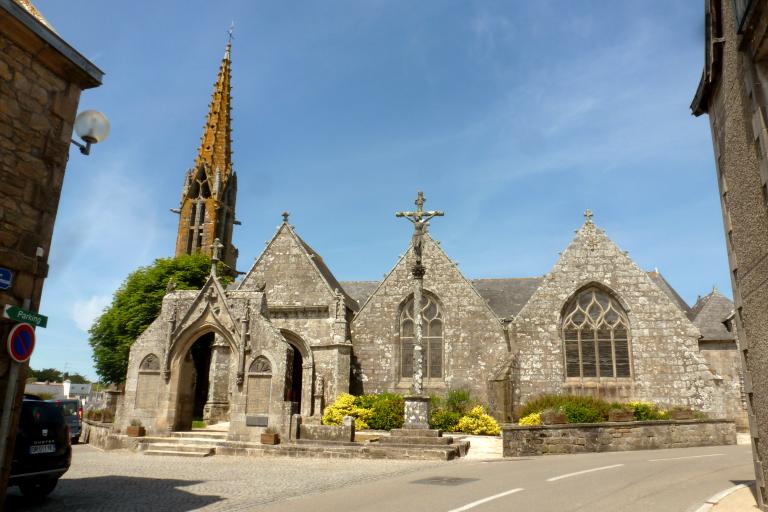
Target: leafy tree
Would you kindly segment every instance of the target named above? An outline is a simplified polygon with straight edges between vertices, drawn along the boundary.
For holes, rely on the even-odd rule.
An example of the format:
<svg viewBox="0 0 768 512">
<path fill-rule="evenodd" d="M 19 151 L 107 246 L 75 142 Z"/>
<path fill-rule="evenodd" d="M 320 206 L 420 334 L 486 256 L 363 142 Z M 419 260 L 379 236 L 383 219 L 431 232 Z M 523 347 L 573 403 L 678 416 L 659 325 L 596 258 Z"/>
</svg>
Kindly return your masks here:
<svg viewBox="0 0 768 512">
<path fill-rule="evenodd" d="M 70 380 L 71 383 L 76 384 L 86 384 L 91 382 L 87 378 L 78 373 L 64 373 L 63 376 L 64 380 Z"/>
<path fill-rule="evenodd" d="M 54 368 L 46 368 L 39 370 L 34 370 L 30 368 L 29 373 L 29 377 L 34 377 L 37 382 L 60 382 L 64 381 L 62 372 Z"/>
<path fill-rule="evenodd" d="M 162 258 L 155 260 L 153 264 L 138 269 L 129 275 L 115 293 L 111 304 L 89 329 L 89 342 L 93 350 L 93 357 L 98 374 L 105 383 L 118 383 L 124 381 L 126 374 L 130 347 L 139 335 L 153 322 L 160 312 L 163 297 L 166 293 L 169 281 L 173 280 L 177 289 L 198 289 L 202 287 L 209 276 L 211 261 L 209 257 L 199 253 L 172 258 Z M 224 267 L 220 263 L 219 272 L 221 284 L 231 283 L 231 278 L 225 275 Z"/>
</svg>

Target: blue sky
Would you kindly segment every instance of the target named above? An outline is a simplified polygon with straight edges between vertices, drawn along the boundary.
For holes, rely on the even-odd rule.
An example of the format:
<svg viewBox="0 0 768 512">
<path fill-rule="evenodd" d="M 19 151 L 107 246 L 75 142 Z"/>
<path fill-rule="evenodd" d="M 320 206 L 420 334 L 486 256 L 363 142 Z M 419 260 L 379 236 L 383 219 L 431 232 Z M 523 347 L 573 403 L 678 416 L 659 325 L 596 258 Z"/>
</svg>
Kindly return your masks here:
<svg viewBox="0 0 768 512">
<path fill-rule="evenodd" d="M 445 210 L 446 217 L 433 221 L 431 231 L 468 277 L 522 277 L 546 274 L 583 221 L 582 211 L 592 209 L 596 223 L 645 270 L 657 267 L 690 304 L 715 286 L 731 296 L 708 119 L 691 117 L 689 107 L 703 66 L 703 9 L 700 2 L 661 0 L 643 2 L 499 1 L 218 1 L 108 2 L 36 0 L 36 5 L 66 40 L 106 72 L 102 87 L 82 94 L 80 109 L 96 108 L 111 119 L 112 134 L 86 158 L 72 149 L 58 215 L 41 311 L 50 317 L 49 327 L 41 331 L 31 366 L 64 368 L 94 377 L 86 330 L 130 270 L 173 253 L 178 219 L 168 209 L 178 206 L 183 175 L 193 163 L 231 20 L 236 26 L 233 54 L 233 149 L 239 188 L 235 243 L 240 251 L 239 270 L 248 270 L 288 209 L 297 232 L 322 255 L 339 280 L 379 280 L 409 243 L 411 224 L 394 217 L 395 210 L 411 208 L 417 190 L 424 190 L 428 208 Z"/>
</svg>

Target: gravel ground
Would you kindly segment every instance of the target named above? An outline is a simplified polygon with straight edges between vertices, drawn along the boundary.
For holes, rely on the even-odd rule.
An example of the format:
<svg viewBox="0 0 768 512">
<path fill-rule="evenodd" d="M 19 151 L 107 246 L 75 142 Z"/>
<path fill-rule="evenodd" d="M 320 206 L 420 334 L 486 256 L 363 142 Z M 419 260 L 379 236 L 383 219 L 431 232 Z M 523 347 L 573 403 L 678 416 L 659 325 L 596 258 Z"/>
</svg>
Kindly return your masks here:
<svg viewBox="0 0 768 512">
<path fill-rule="evenodd" d="M 86 445 L 73 446 L 73 464 L 48 499 L 37 503 L 21 496 L 17 488 L 8 488 L 5 510 L 61 511 L 100 510 L 113 512 L 155 510 L 171 511 L 204 510 L 250 510 L 259 505 L 366 481 L 380 479 L 450 463 L 430 461 L 411 461 L 389 460 L 272 458 L 215 456 L 206 458 L 154 457 L 122 450 L 104 452 Z"/>
</svg>

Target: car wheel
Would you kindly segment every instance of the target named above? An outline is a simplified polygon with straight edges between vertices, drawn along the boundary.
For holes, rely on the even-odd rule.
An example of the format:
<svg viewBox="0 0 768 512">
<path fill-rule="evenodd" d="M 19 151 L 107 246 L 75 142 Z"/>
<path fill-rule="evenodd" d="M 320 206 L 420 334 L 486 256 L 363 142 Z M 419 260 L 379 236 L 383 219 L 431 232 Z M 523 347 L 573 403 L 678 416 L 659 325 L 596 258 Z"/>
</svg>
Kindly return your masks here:
<svg viewBox="0 0 768 512">
<path fill-rule="evenodd" d="M 19 484 L 20 491 L 25 497 L 40 498 L 46 496 L 54 490 L 58 482 L 58 478 L 52 479 L 43 479 L 31 481 Z"/>
</svg>

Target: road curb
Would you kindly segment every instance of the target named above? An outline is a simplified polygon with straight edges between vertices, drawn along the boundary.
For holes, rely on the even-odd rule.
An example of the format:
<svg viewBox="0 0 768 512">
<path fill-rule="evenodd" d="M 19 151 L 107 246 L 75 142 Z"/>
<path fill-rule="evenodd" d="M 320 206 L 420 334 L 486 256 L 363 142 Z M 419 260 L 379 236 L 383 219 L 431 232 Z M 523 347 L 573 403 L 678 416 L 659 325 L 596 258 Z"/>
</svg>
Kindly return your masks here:
<svg viewBox="0 0 768 512">
<path fill-rule="evenodd" d="M 717 504 L 726 497 L 735 492 L 739 490 L 748 486 L 744 484 L 739 484 L 715 494 L 707 499 L 701 506 L 693 512 L 705 512 L 709 511 Z"/>
</svg>

